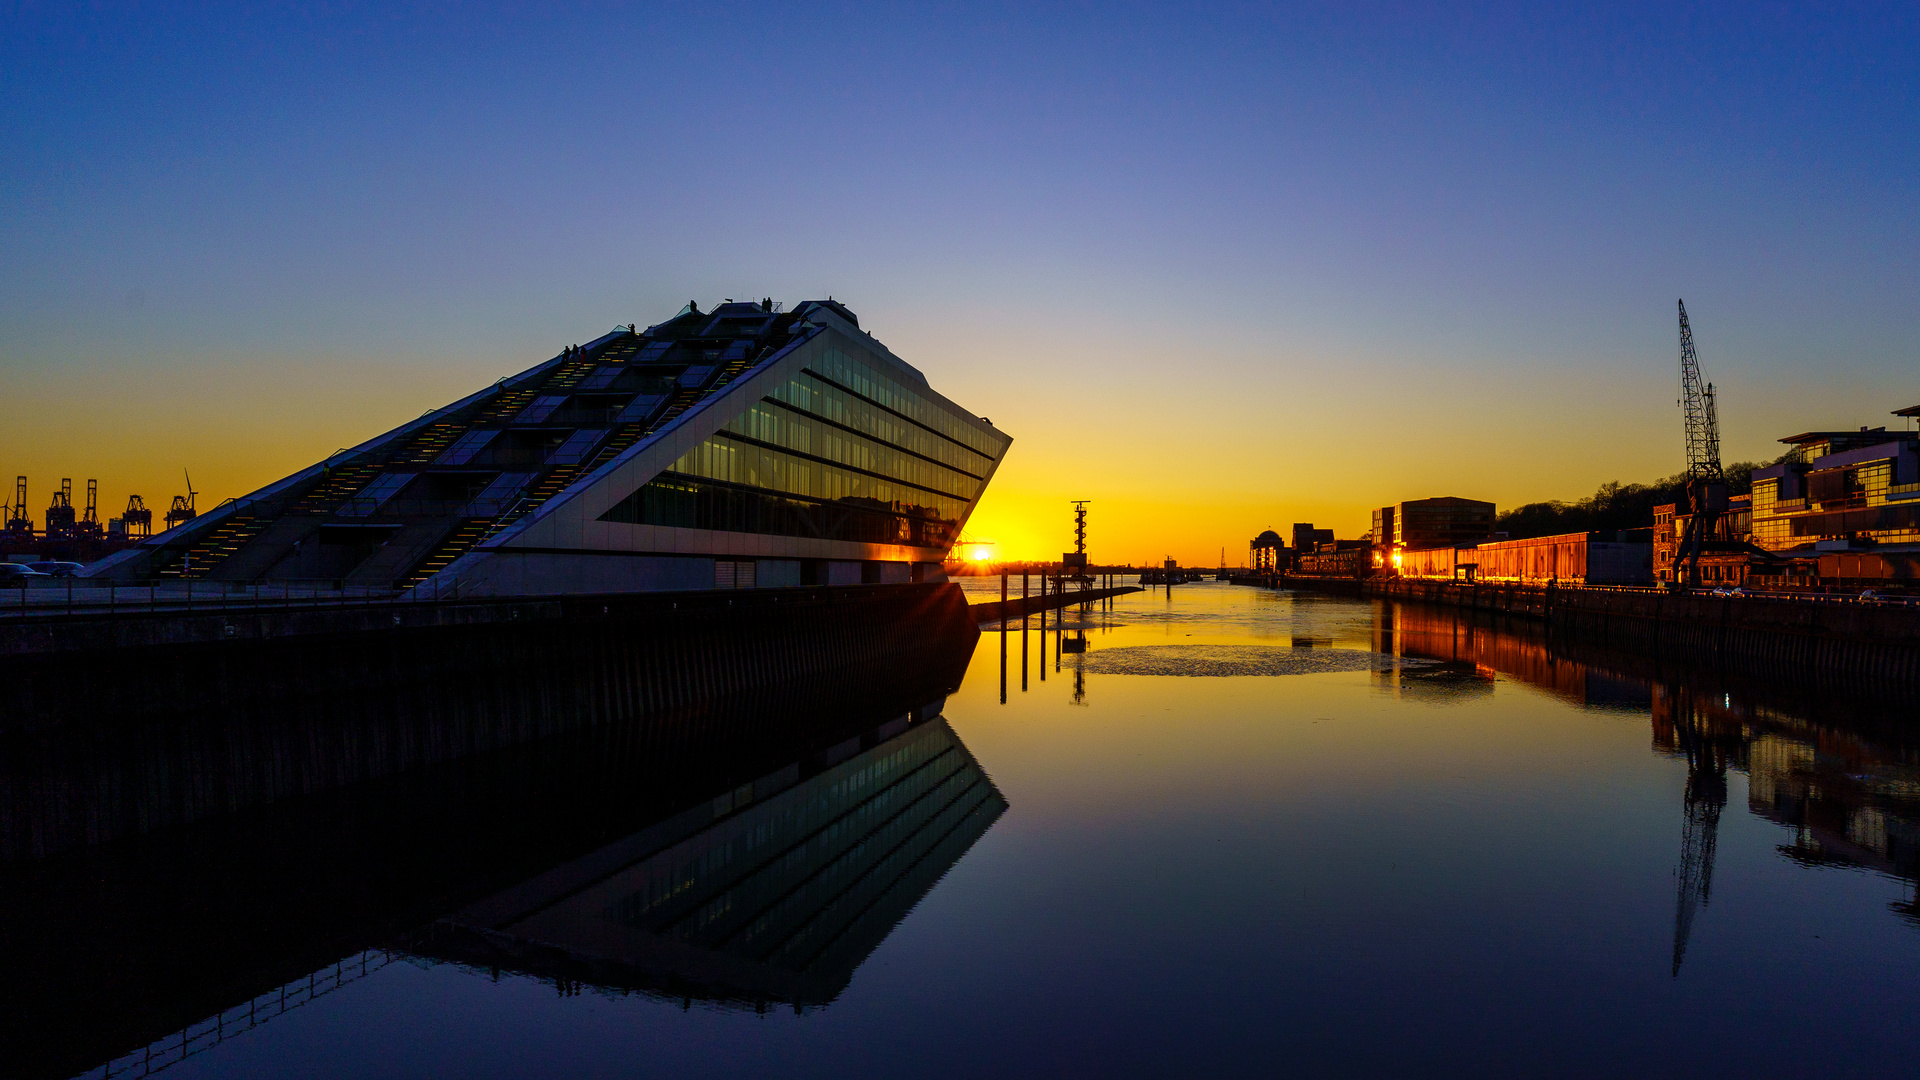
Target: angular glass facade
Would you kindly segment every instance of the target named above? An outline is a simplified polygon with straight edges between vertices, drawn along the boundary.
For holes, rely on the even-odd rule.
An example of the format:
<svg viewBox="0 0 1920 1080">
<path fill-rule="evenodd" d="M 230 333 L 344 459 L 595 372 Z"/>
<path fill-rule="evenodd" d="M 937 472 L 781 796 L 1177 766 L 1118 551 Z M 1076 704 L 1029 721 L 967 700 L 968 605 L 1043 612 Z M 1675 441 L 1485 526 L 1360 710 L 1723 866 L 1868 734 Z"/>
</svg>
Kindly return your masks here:
<svg viewBox="0 0 1920 1080">
<path fill-rule="evenodd" d="M 956 540 L 959 527 L 1006 442 L 842 349 L 823 348 L 793 377 L 604 515 L 610 521 L 920 547 L 943 551 Z"/>
</svg>

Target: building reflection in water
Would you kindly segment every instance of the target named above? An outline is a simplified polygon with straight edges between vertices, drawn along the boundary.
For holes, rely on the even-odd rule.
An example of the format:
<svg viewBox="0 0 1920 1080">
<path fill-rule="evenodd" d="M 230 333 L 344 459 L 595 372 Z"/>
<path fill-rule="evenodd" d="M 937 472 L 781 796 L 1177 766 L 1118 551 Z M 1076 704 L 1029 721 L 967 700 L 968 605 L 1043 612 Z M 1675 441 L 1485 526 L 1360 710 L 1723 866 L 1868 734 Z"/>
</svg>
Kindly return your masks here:
<svg viewBox="0 0 1920 1080">
<path fill-rule="evenodd" d="M 603 724 L 375 782 L 274 803 L 6 866 L 0 898 L 0 1075 L 41 1077 L 146 1075 L 309 1003 L 397 958 L 523 972 L 569 992 L 582 986 L 756 1008 L 831 1003 L 888 933 L 988 829 L 1008 805 L 940 714 L 964 673 L 978 637 L 968 632 L 914 643 L 908 663 L 712 700 L 674 722 L 690 734 L 668 750 L 630 725 Z M 413 706 L 442 714 L 464 699 L 423 687 Z"/>
<path fill-rule="evenodd" d="M 1728 798 L 1728 769 L 1747 774 L 1748 811 L 1793 830 L 1793 840 L 1779 847 L 1781 854 L 1805 866 L 1837 866 L 1880 872 L 1914 889 L 1920 886 L 1920 740 L 1906 728 L 1907 707 L 1871 698 L 1843 702 L 1820 698 L 1792 698 L 1778 688 L 1728 684 L 1706 673 L 1664 669 L 1654 660 L 1550 640 L 1536 627 L 1448 609 L 1378 601 L 1374 610 L 1373 645 L 1380 652 L 1433 661 L 1433 666 L 1376 673 L 1375 677 L 1388 692 L 1440 700 L 1461 700 L 1492 692 L 1498 676 L 1516 679 L 1579 705 L 1642 712 L 1650 718 L 1653 749 L 1685 761 L 1671 971 L 1680 971 L 1697 913 L 1710 903 L 1718 824 Z M 1911 898 L 1891 905 L 1903 917 L 1920 923 L 1920 904 Z"/>
<path fill-rule="evenodd" d="M 423 956 L 527 973 L 556 982 L 763 1008 L 776 1001 L 799 1008 L 830 1003 L 846 988 L 858 966 L 1008 806 L 944 720 L 913 725 L 903 718 L 879 733 L 886 741 L 860 753 L 856 742 L 842 749 L 849 757 L 804 780 L 792 765 L 440 919 L 413 949 Z"/>
</svg>

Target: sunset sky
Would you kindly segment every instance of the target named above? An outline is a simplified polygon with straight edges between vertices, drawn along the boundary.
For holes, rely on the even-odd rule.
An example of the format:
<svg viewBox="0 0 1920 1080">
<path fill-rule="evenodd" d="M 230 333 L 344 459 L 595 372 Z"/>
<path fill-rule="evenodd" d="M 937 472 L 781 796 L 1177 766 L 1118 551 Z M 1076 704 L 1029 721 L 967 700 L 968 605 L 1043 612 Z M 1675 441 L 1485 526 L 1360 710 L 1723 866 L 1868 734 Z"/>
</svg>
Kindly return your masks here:
<svg viewBox="0 0 1920 1080">
<path fill-rule="evenodd" d="M 1773 458 L 1783 434 L 1888 423 L 1920 394 L 1920 9 L 1909 5 L 1491 7 L 1467 17 L 1444 5 L 688 6 L 475 7 L 400 17 L 352 4 L 298 11 L 21 4 L 0 16 L 0 475 L 28 474 L 36 519 L 60 477 L 99 477 L 108 514 L 136 491 L 161 510 L 190 468 L 204 509 L 622 324 L 663 321 L 688 299 L 837 297 L 939 389 L 1016 439 L 968 533 L 1013 557 L 1053 557 L 1070 543 L 1070 498 L 1091 498 L 1096 560 L 1238 560 L 1257 531 L 1310 520 L 1352 537 L 1384 502 L 1449 494 L 1513 503 L 1588 495 L 1599 482 L 1651 480 L 1682 468 L 1674 299 L 1686 298 L 1706 376 L 1718 385 L 1726 460 Z"/>
</svg>

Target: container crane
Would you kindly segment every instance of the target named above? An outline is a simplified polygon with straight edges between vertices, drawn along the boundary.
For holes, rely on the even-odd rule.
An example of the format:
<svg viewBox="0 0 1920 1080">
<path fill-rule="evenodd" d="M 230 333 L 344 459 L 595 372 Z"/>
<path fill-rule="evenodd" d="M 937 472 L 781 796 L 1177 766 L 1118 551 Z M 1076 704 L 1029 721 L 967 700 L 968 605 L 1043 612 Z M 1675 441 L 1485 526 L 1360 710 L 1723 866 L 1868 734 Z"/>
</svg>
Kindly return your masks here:
<svg viewBox="0 0 1920 1080">
<path fill-rule="evenodd" d="M 54 493 L 46 514 L 44 535 L 49 540 L 73 540 L 76 533 L 76 515 L 72 502 L 72 482 L 70 478 L 62 478 L 60 489 Z"/>
<path fill-rule="evenodd" d="M 1698 560 L 1705 540 L 1728 505 L 1727 486 L 1720 459 L 1717 410 L 1713 385 L 1703 380 L 1683 299 L 1679 301 L 1681 401 L 1684 417 L 1687 454 L 1686 501 L 1689 515 L 1679 557 L 1686 565 L 1685 582 L 1688 587 L 1699 586 Z"/>
<path fill-rule="evenodd" d="M 141 495 L 129 495 L 128 503 L 122 517 L 127 535 L 144 538 L 150 536 L 151 532 L 152 511 L 146 507 Z"/>
<path fill-rule="evenodd" d="M 165 515 L 165 522 L 168 529 L 195 519 L 197 515 L 195 500 L 197 493 L 191 487 L 190 473 L 183 471 L 186 478 L 187 493 L 185 496 L 176 495 L 172 499 L 171 505 Z"/>
<path fill-rule="evenodd" d="M 84 510 L 75 526 L 75 534 L 80 540 L 95 541 L 101 538 L 103 528 L 98 516 L 98 479 L 87 479 Z"/>
<path fill-rule="evenodd" d="M 14 502 L 8 507 L 6 527 L 8 532 L 30 536 L 33 531 L 33 522 L 29 515 L 26 503 L 27 497 L 27 476 L 17 476 Z"/>
</svg>

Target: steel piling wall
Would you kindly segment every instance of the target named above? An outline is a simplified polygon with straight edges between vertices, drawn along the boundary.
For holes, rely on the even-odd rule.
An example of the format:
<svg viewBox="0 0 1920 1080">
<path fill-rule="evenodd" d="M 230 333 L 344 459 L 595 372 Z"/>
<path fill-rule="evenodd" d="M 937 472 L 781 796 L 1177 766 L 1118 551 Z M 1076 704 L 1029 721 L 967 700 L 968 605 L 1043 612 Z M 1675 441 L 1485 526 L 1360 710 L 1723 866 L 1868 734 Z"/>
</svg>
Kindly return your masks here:
<svg viewBox="0 0 1920 1080">
<path fill-rule="evenodd" d="M 1285 576 L 1278 586 L 1425 602 L 1545 623 L 1550 633 L 1607 647 L 1670 658 L 1726 674 L 1856 691 L 1862 683 L 1884 688 L 1920 687 L 1920 609 L 1903 605 L 1778 599 L 1767 597 L 1728 597 L 1638 589 L 1568 588 L 1401 580 L 1335 581 Z"/>
<path fill-rule="evenodd" d="M 112 651 L 69 650 L 0 662 L 10 704 L 0 720 L 0 859 L 39 855 L 340 787 L 565 733 L 609 725 L 660 754 L 715 739 L 755 739 L 786 721 L 780 704 L 823 706 L 911 670 L 942 669 L 944 681 L 956 688 L 979 632 L 958 587 L 929 584 L 671 601 L 582 600 L 505 609 L 491 620 L 280 637 L 267 636 Z M 765 717 L 716 707 L 743 695 L 773 692 Z"/>
</svg>

